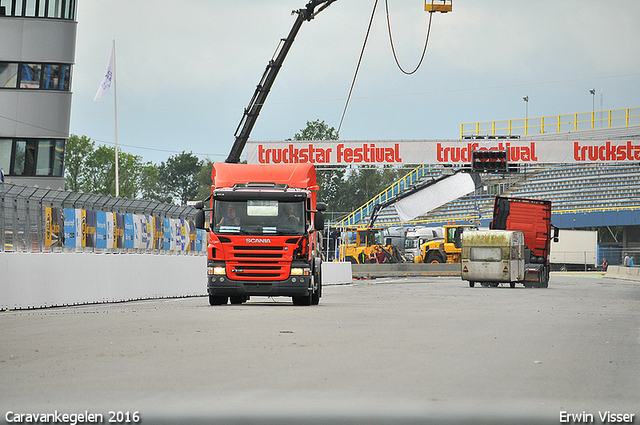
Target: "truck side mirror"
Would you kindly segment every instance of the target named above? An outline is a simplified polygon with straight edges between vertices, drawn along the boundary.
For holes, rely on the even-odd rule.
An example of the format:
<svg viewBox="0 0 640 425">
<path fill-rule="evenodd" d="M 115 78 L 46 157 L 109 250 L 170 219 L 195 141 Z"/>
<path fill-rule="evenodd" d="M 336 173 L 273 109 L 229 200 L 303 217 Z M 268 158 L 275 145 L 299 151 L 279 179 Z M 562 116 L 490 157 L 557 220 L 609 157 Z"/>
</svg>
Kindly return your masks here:
<svg viewBox="0 0 640 425">
<path fill-rule="evenodd" d="M 326 211 L 327 207 L 327 205 L 323 202 L 318 202 L 316 206 L 316 209 L 319 211 Z"/>
<path fill-rule="evenodd" d="M 314 228 L 317 232 L 318 231 L 324 230 L 325 226 L 324 219 L 324 215 L 322 212 L 318 211 L 315 213 L 314 222 Z"/>
<path fill-rule="evenodd" d="M 195 225 L 197 229 L 206 229 L 205 224 L 205 213 L 203 209 L 198 209 L 195 216 Z"/>
<path fill-rule="evenodd" d="M 559 228 L 555 226 L 552 225 L 553 229 L 553 234 L 552 238 L 553 242 L 557 243 L 559 240 Z"/>
</svg>

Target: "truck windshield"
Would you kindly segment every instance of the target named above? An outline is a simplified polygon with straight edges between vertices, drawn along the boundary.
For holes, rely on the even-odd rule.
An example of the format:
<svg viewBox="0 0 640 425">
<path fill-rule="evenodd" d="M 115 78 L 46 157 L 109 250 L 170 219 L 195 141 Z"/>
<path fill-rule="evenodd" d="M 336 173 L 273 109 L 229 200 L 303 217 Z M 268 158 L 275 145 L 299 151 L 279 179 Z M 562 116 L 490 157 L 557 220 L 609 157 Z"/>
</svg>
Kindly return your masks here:
<svg viewBox="0 0 640 425">
<path fill-rule="evenodd" d="M 213 231 L 218 234 L 261 234 L 284 235 L 300 235 L 305 233 L 305 214 L 304 201 L 283 201 L 259 199 L 261 200 L 224 201 L 214 200 Z"/>
<path fill-rule="evenodd" d="M 412 238 L 407 238 L 405 241 L 405 248 L 408 249 L 418 248 L 418 238 L 414 237 L 410 237 Z"/>
</svg>

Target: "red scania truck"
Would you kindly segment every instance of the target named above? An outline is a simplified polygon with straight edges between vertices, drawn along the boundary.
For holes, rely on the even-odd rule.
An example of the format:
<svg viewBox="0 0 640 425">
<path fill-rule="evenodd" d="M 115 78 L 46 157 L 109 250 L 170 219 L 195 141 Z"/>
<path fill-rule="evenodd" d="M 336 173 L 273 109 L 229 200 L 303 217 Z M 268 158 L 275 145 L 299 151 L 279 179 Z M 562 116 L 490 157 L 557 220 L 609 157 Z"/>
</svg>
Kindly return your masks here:
<svg viewBox="0 0 640 425">
<path fill-rule="evenodd" d="M 269 62 L 236 131 L 234 143 L 225 163 L 214 163 L 212 171 L 212 193 L 203 201 L 196 204 L 196 227 L 209 230 L 207 274 L 208 279 L 207 287 L 210 305 L 240 304 L 248 300 L 250 296 L 291 296 L 295 305 L 317 305 L 322 294 L 321 269 L 321 256 L 316 232 L 323 229 L 326 205 L 316 201 L 318 187 L 314 165 L 307 163 L 268 165 L 256 164 L 240 164 L 240 157 L 275 80 L 302 24 L 311 20 L 337 0 L 309 0 L 305 7 L 293 12 L 297 17 L 287 37 L 282 39 L 274 56 Z M 210 202 L 210 208 L 204 209 L 205 202 Z M 205 224 L 207 212 L 209 219 Z"/>
<path fill-rule="evenodd" d="M 210 199 L 210 209 L 205 210 L 202 201 L 197 204 L 196 227 L 209 229 L 207 274 L 208 278 L 207 287 L 210 305 L 240 304 L 248 300 L 250 296 L 283 296 L 292 297 L 294 305 L 317 305 L 322 294 L 321 271 L 321 259 L 317 231 L 324 229 L 324 204 L 316 201 L 318 187 L 313 164 L 258 165 L 214 163 L 212 173 L 213 184 Z M 206 224 L 205 212 L 209 212 Z"/>
</svg>

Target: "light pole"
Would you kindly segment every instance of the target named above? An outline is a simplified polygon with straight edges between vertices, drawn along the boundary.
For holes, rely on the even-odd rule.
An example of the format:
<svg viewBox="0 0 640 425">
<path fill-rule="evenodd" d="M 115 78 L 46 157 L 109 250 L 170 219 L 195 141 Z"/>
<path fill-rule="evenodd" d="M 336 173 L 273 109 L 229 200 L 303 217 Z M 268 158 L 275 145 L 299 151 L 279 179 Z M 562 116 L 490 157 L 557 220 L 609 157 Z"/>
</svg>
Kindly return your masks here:
<svg viewBox="0 0 640 425">
<path fill-rule="evenodd" d="M 527 95 L 528 96 L 524 96 L 523 99 L 525 102 L 525 135 L 529 134 L 528 133 L 528 108 L 529 96 Z"/>
<path fill-rule="evenodd" d="M 594 129 L 595 113 L 595 100 L 596 90 L 594 89 L 590 89 L 589 92 L 592 96 L 592 115 L 591 119 L 592 123 L 592 129 Z"/>
</svg>

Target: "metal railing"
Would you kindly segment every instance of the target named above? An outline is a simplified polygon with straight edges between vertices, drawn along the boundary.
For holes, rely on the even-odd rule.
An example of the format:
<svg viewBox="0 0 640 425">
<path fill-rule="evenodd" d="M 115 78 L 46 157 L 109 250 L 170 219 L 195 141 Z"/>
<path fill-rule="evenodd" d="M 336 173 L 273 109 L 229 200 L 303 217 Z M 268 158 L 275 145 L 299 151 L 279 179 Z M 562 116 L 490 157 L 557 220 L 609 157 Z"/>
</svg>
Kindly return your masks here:
<svg viewBox="0 0 640 425">
<path fill-rule="evenodd" d="M 79 193 L 68 191 L 26 186 L 9 183 L 0 183 L 0 252 L 67 252 L 193 254 L 202 255 L 206 250 L 206 235 L 204 231 L 195 229 L 193 220 L 196 210 L 190 206 L 179 206 L 147 200 L 123 198 L 89 193 Z"/>
<path fill-rule="evenodd" d="M 530 135 L 604 128 L 620 127 L 640 124 L 640 107 L 618 109 L 537 117 L 466 123 L 462 123 L 460 137 L 475 135 Z"/>
</svg>

